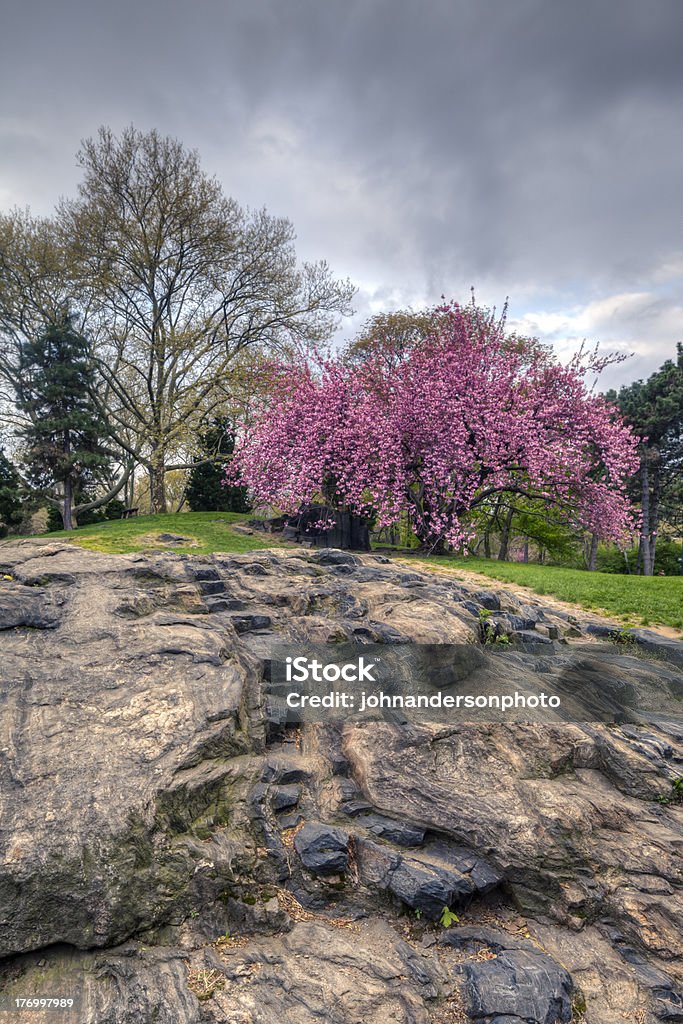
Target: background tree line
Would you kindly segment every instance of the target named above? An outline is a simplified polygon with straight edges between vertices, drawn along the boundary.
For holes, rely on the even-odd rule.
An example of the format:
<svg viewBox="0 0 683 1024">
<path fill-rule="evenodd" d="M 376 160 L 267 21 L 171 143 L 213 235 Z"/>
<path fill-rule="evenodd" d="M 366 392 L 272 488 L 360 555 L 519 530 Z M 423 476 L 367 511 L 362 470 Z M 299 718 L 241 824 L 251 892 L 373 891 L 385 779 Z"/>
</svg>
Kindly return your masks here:
<svg viewBox="0 0 683 1024">
<path fill-rule="evenodd" d="M 297 264 L 292 223 L 261 210 L 246 210 L 224 194 L 220 183 L 202 170 L 198 155 L 175 140 L 129 127 L 117 139 L 107 127 L 84 143 L 77 157 L 83 173 L 76 198 L 61 200 L 52 218 L 38 218 L 23 210 L 0 215 L 0 372 L 6 436 L 15 437 L 23 484 L 62 512 L 65 529 L 86 512 L 105 505 L 120 494 L 132 501 L 134 474 L 146 473 L 152 512 L 167 511 L 167 474 L 192 467 L 200 437 L 214 448 L 204 454 L 213 461 L 219 447 L 211 425 L 243 413 L 251 398 L 244 389 L 245 368 L 267 352 L 283 351 L 299 339 L 322 341 L 329 337 L 341 315 L 349 313 L 353 289 L 348 281 L 335 280 L 325 262 Z"/>
<path fill-rule="evenodd" d="M 27 507 L 26 495 L 50 506 L 53 525 L 67 528 L 144 501 L 154 513 L 189 508 L 246 509 L 244 489 L 222 486 L 223 466 L 232 454 L 237 421 L 248 422 L 261 403 L 266 378 L 259 371 L 274 357 L 284 359 L 301 345 L 321 344 L 329 338 L 341 315 L 349 313 L 353 289 L 348 281 L 336 281 L 325 263 L 297 264 L 291 222 L 242 207 L 202 170 L 198 154 L 176 140 L 129 128 L 117 138 L 107 127 L 85 142 L 77 158 L 83 173 L 76 197 L 60 201 L 52 217 L 40 218 L 19 210 L 0 215 L 0 530 L 16 529 Z M 595 532 L 578 530 L 540 498 L 504 489 L 480 500 L 469 516 L 475 535 L 469 549 L 489 557 L 537 559 L 647 574 L 675 571 L 678 564 L 671 537 L 680 535 L 683 519 L 683 347 L 653 375 L 607 395 L 641 438 L 639 470 L 629 483 L 629 495 L 642 511 L 637 550 L 606 550 Z M 356 368 L 370 361 L 389 374 L 443 327 L 444 307 L 383 313 L 371 318 L 340 355 L 343 363 Z M 383 540 L 410 544 L 410 518 L 382 533 Z"/>
</svg>

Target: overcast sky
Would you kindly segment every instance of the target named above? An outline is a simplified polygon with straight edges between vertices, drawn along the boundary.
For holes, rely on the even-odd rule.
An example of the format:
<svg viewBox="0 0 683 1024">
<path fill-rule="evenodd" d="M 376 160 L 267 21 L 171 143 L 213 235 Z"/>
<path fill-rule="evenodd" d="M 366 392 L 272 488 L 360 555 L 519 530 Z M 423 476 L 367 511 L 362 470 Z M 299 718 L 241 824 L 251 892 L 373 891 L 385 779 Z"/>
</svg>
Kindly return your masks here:
<svg viewBox="0 0 683 1024">
<path fill-rule="evenodd" d="M 60 195 L 73 194 L 80 175 L 74 158 L 80 142 L 102 125 L 160 130 L 199 150 L 205 166 L 240 203 L 292 219 L 302 259 L 326 258 L 337 275 L 350 277 L 357 286 L 356 315 L 339 336 L 350 336 L 372 311 L 435 303 L 441 295 L 466 302 L 472 284 L 481 303 L 501 305 L 509 295 L 511 324 L 556 345 L 563 355 L 585 339 L 636 355 L 606 376 L 603 386 L 646 376 L 674 353 L 683 331 L 683 0 L 258 0 L 59 0 L 0 0 L 0 208 L 26 205 L 47 215 Z"/>
</svg>

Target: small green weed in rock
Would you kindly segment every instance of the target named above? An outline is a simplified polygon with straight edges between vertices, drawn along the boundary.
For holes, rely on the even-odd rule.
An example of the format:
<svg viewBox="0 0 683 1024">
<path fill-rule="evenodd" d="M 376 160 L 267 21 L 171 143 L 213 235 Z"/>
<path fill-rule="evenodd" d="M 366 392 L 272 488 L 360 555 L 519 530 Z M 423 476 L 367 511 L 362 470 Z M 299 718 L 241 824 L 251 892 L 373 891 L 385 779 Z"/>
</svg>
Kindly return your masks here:
<svg viewBox="0 0 683 1024">
<path fill-rule="evenodd" d="M 585 1014 L 587 1009 L 587 1004 L 583 994 L 580 990 L 575 993 L 572 1005 L 572 1013 L 571 1024 L 585 1024 L 586 1020 Z"/>
<path fill-rule="evenodd" d="M 500 645 L 505 646 L 511 644 L 510 637 L 505 633 L 499 631 L 500 627 L 490 621 L 491 613 L 488 609 L 483 608 L 479 610 L 479 632 L 481 642 L 485 645 Z"/>
<path fill-rule="evenodd" d="M 459 917 L 453 912 L 452 912 L 448 906 L 444 906 L 439 921 L 443 928 L 448 928 L 455 924 L 459 923 Z"/>
<path fill-rule="evenodd" d="M 616 645 L 621 645 L 632 646 L 637 642 L 636 638 L 631 629 L 625 627 L 612 631 L 609 635 L 609 640 Z"/>
<path fill-rule="evenodd" d="M 665 806 L 683 804 L 683 778 L 677 778 L 671 782 L 671 794 L 659 795 L 656 799 L 658 802 Z"/>
</svg>

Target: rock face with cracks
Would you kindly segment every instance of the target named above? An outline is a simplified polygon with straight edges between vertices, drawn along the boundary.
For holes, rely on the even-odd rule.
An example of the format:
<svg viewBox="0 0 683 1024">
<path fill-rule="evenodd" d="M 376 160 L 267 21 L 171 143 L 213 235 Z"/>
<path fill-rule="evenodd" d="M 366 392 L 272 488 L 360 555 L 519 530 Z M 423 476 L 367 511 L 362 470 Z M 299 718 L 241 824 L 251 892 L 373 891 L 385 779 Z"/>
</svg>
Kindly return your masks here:
<svg viewBox="0 0 683 1024">
<path fill-rule="evenodd" d="M 79 1003 L 58 1019 L 91 1024 L 260 1022 L 549 1024 L 573 1020 L 599 1024 L 682 1020 L 683 814 L 675 781 L 683 776 L 683 718 L 667 713 L 620 725 L 555 723 L 414 724 L 398 716 L 277 728 L 265 720 L 263 690 L 264 663 L 272 643 L 477 643 L 482 608 L 494 629 L 543 643 L 548 671 L 571 681 L 572 658 L 606 684 L 682 694 L 681 646 L 645 631 L 634 653 L 603 640 L 610 629 L 587 614 L 570 617 L 533 596 L 521 600 L 502 588 L 479 590 L 444 572 L 425 572 L 387 559 L 332 551 L 265 551 L 242 555 L 97 555 L 60 542 L 30 540 L 0 544 L 0 769 L 0 983 L 2 1000 L 65 994 Z M 509 672 L 523 681 L 525 661 L 510 653 Z M 54 1011 L 36 1010 L 31 1021 L 54 1020 Z"/>
</svg>

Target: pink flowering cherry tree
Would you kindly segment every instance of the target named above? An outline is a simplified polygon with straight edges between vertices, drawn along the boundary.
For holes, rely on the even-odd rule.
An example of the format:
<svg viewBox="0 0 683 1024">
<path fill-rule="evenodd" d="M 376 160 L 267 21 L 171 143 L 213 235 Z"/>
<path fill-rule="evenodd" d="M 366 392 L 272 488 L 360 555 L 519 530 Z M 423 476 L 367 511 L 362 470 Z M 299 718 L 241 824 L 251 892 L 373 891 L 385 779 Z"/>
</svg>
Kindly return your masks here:
<svg viewBox="0 0 683 1024">
<path fill-rule="evenodd" d="M 298 364 L 272 367 L 268 404 L 237 445 L 234 463 L 257 503 L 274 505 L 289 513 L 320 499 L 336 509 L 374 518 L 378 526 L 391 526 L 406 512 L 423 545 L 432 550 L 463 546 L 472 535 L 467 514 L 497 493 L 510 492 L 541 499 L 559 510 L 565 520 L 607 539 L 621 540 L 633 529 L 633 510 L 626 499 L 625 482 L 638 466 L 637 438 L 603 397 L 593 394 L 586 380 L 604 367 L 607 361 L 580 352 L 565 366 L 535 340 L 506 333 L 505 320 L 473 304 L 461 307 L 454 303 L 439 307 L 435 333 L 392 363 L 372 355 L 355 366 L 334 358 L 302 358 Z"/>
</svg>

